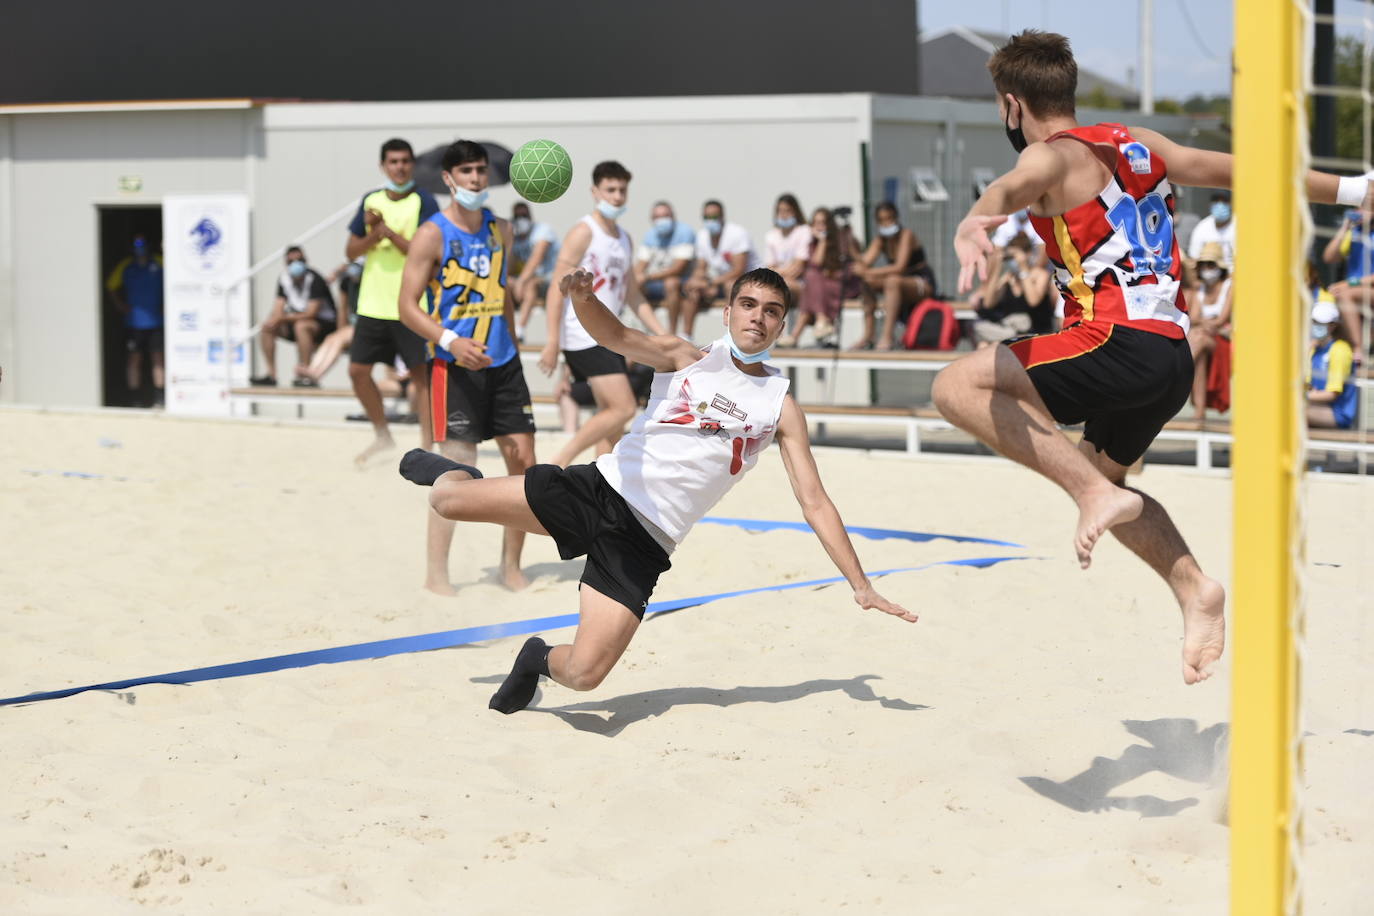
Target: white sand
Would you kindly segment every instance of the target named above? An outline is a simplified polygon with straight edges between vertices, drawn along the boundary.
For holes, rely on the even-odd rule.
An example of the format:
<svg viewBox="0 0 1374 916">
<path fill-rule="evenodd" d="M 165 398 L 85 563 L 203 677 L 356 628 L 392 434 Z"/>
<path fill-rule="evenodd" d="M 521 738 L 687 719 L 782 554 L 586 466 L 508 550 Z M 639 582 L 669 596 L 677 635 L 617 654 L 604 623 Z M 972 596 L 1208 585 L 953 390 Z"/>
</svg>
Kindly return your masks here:
<svg viewBox="0 0 1374 916">
<path fill-rule="evenodd" d="M 996 913 L 1221 914 L 1227 909 L 1227 831 L 1212 819 L 1219 794 L 1206 783 L 1229 705 L 1227 673 L 1192 689 L 1180 682 L 1178 617 L 1165 586 L 1113 541 L 1102 544 L 1092 571 L 1078 572 L 1070 551 L 1071 505 L 1054 487 L 1004 462 L 913 461 L 826 450 L 819 459 L 829 489 L 849 524 L 1009 538 L 1025 550 L 949 542 L 855 541 L 869 570 L 1005 553 L 1041 557 L 980 570 L 943 567 L 881 579 L 879 590 L 923 614 L 915 626 L 853 607 L 843 586 L 728 600 L 649 620 L 608 682 L 587 695 L 548 685 L 531 711 L 504 718 L 485 707 L 521 638 L 434 652 L 1 708 L 0 913 L 108 913 L 150 905 L 171 912 L 308 913 L 347 904 L 364 913 Z M 575 610 L 576 563 L 561 563 L 550 541 L 532 538 L 525 554 L 536 584 L 517 596 L 492 583 L 498 530 L 460 528 L 451 569 L 461 595 L 447 601 L 421 592 L 424 492 L 396 477 L 393 457 L 360 474 L 350 460 L 366 439 L 362 430 L 180 421 L 123 414 L 46 414 L 0 411 L 1 583 L 6 618 L 0 696 Z M 1374 729 L 1372 484 L 1326 478 L 1312 483 L 1309 559 L 1340 566 L 1310 566 L 1306 884 L 1310 912 L 1371 913 L 1374 812 Z M 656 595 L 668 599 L 832 574 L 813 536 L 702 526 L 689 538 Z M 1172 508 L 1205 568 L 1230 581 L 1229 479 L 1151 468 L 1139 483 Z M 716 513 L 762 519 L 800 519 L 776 454 L 766 456 Z M 69 470 L 106 475 L 90 480 L 27 472 Z"/>
</svg>

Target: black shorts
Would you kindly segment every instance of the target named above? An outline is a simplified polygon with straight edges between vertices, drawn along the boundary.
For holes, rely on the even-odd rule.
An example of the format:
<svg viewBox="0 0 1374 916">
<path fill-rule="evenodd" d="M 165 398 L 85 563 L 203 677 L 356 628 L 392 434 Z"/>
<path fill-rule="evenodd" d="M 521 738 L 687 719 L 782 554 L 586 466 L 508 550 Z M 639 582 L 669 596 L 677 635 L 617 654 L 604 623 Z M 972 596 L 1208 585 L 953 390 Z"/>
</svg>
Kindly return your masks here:
<svg viewBox="0 0 1374 916">
<path fill-rule="evenodd" d="M 127 348 L 130 353 L 161 353 L 164 349 L 164 331 L 162 327 L 147 329 L 126 328 L 126 338 Z"/>
<path fill-rule="evenodd" d="M 425 361 L 425 340 L 410 330 L 399 320 L 390 320 L 358 315 L 349 354 L 351 362 L 369 365 L 379 363 L 392 364 L 399 355 L 409 369 L 416 370 L 423 368 Z"/>
<path fill-rule="evenodd" d="M 1167 422 L 1176 416 L 1188 401 L 1194 376 L 1192 356 L 1187 340 L 1105 322 L 1078 323 L 1057 332 L 1005 342 L 1024 367 L 1055 420 L 1062 424 L 1084 423 L 1084 438 L 1119 465 L 1130 466 L 1140 458 Z"/>
<path fill-rule="evenodd" d="M 654 374 L 652 367 L 636 363 L 628 369 L 627 373 L 633 393 L 638 403 L 646 405 L 651 391 Z M 595 399 L 588 382 L 582 381 L 570 384 L 570 396 L 579 406 L 588 408 L 595 407 Z"/>
<path fill-rule="evenodd" d="M 520 359 L 516 357 L 501 365 L 478 370 L 471 370 L 440 360 L 430 362 L 431 381 L 430 392 L 434 437 L 437 441 L 451 440 L 476 443 L 500 436 L 535 432 L 531 400 Z"/>
<path fill-rule="evenodd" d="M 315 336 L 315 342 L 317 343 L 337 329 L 334 319 L 317 318 L 313 319 L 319 326 Z M 280 323 L 278 333 L 280 337 L 292 342 L 296 342 L 296 322 L 284 322 Z"/>
<path fill-rule="evenodd" d="M 582 350 L 564 350 L 563 354 L 575 382 L 583 382 L 595 376 L 627 373 L 627 364 L 623 356 L 602 346 L 596 346 Z"/>
<path fill-rule="evenodd" d="M 625 501 L 608 483 L 593 464 L 575 465 L 565 469 L 542 463 L 529 468 L 525 474 L 525 494 L 532 512 L 555 541 L 562 559 L 588 556 L 580 582 L 627 607 L 641 620 L 659 576 L 672 567 L 668 556 L 634 515 Z"/>
</svg>

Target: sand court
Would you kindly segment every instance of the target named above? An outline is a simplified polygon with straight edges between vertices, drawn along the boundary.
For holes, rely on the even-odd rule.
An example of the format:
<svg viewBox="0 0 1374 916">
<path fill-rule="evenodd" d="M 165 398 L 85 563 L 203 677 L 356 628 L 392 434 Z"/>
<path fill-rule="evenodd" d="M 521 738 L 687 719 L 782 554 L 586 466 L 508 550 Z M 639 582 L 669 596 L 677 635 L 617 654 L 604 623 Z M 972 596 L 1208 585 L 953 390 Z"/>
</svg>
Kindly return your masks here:
<svg viewBox="0 0 1374 916">
<path fill-rule="evenodd" d="M 853 605 L 844 586 L 760 592 L 650 617 L 607 682 L 583 695 L 547 683 L 530 710 L 505 718 L 485 708 L 522 638 L 178 686 L 150 685 L 3 708 L 0 910 L 32 913 L 111 912 L 152 906 L 174 912 L 502 912 L 539 907 L 573 912 L 980 913 L 1224 913 L 1228 833 L 1216 821 L 1229 701 L 1229 655 L 1214 680 L 1189 689 L 1179 678 L 1177 612 L 1163 583 L 1109 538 L 1083 573 L 1071 553 L 1072 504 L 1049 483 L 1001 461 L 916 461 L 821 449 L 817 462 L 848 525 L 956 534 L 1020 544 L 854 539 L 866 570 L 926 566 L 879 579 L 878 590 L 922 615 L 914 626 Z M 131 414 L 0 412 L 1 592 L 7 599 L 0 697 L 575 611 L 580 562 L 561 562 L 550 539 L 530 537 L 524 561 L 533 586 L 516 595 L 494 583 L 500 530 L 459 526 L 450 567 L 459 597 L 443 600 L 422 591 L 424 492 L 395 475 L 397 452 L 359 473 L 350 462 L 365 434 L 357 428 L 190 421 Z M 1369 484 L 1327 477 L 1309 483 L 1306 881 L 1312 911 L 1360 912 L 1368 899 L 1374 808 L 1364 782 L 1374 767 Z M 654 596 L 664 601 L 833 576 L 821 545 L 808 532 L 701 525 L 688 538 Z M 1230 579 L 1230 479 L 1150 467 L 1139 484 L 1172 510 L 1205 569 Z M 743 519 L 800 520 L 778 456 L 769 454 L 712 514 Z M 987 568 L 930 564 L 1016 556 Z M 500 467 L 494 450 L 482 450 L 482 467 Z"/>
</svg>

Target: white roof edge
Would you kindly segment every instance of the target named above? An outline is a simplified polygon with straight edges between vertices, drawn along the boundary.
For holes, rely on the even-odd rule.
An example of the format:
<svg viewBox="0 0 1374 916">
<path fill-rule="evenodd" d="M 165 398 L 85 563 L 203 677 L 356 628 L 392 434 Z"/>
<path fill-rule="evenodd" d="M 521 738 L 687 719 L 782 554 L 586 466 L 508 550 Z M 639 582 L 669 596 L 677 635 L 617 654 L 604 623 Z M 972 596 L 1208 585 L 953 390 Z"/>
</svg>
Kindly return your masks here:
<svg viewBox="0 0 1374 916">
<path fill-rule="evenodd" d="M 175 100 L 147 101 L 94 102 L 0 105 L 0 115 L 25 114 L 48 114 L 153 111 L 166 111 L 246 109 L 254 106 L 254 99 L 236 99 Z"/>
<path fill-rule="evenodd" d="M 921 43 L 952 34 L 957 35 L 975 46 L 992 54 L 998 50 L 996 46 L 979 36 L 967 27 L 955 25 L 929 33 L 921 33 Z"/>
</svg>

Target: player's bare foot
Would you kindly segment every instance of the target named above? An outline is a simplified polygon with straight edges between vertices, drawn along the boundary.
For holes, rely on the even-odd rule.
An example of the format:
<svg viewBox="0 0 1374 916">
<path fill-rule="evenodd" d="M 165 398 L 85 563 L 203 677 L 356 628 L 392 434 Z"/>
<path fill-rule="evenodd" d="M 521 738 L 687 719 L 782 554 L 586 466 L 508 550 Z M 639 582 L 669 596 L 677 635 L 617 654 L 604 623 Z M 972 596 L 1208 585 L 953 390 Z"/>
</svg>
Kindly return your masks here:
<svg viewBox="0 0 1374 916">
<path fill-rule="evenodd" d="M 1143 499 L 1138 493 L 1105 482 L 1087 493 L 1078 502 L 1080 513 L 1074 540 L 1075 548 L 1081 568 L 1086 569 L 1091 565 L 1091 553 L 1098 540 L 1113 526 L 1134 520 L 1143 511 Z"/>
<path fill-rule="evenodd" d="M 501 581 L 507 588 L 513 591 L 522 591 L 530 585 L 529 581 L 520 569 L 518 567 L 503 569 L 500 574 Z"/>
<path fill-rule="evenodd" d="M 427 580 L 424 585 L 424 588 L 434 594 L 446 597 L 452 597 L 457 595 L 457 591 L 447 579 L 439 580 Z"/>
<path fill-rule="evenodd" d="M 364 467 L 371 458 L 395 447 L 395 443 L 389 433 L 382 433 L 377 435 L 373 442 L 355 457 L 355 464 L 360 468 Z"/>
<path fill-rule="evenodd" d="M 1192 684 L 1208 679 L 1212 674 L 1211 667 L 1222 655 L 1225 642 L 1224 606 L 1225 598 L 1224 588 L 1215 580 L 1204 578 L 1202 583 L 1182 609 L 1184 628 L 1184 643 L 1182 653 L 1182 672 L 1185 683 Z"/>
</svg>

